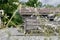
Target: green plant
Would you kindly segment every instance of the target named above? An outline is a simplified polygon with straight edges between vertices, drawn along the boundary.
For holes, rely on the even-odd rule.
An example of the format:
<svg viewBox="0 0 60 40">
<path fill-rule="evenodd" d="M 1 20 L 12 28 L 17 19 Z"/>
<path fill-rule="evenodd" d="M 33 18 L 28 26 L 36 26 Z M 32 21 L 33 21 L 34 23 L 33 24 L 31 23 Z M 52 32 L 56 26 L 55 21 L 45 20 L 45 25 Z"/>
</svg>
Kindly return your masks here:
<svg viewBox="0 0 60 40">
<path fill-rule="evenodd" d="M 30 1 L 26 2 L 26 5 L 32 7 L 41 7 L 42 5 L 42 3 L 40 2 L 37 1 L 39 0 L 28 0 Z"/>
<path fill-rule="evenodd" d="M 18 6 L 20 5 L 20 4 L 17 5 L 17 4 L 15 4 L 15 3 L 19 3 L 19 1 L 18 0 L 5 0 L 5 1 L 3 1 L 2 3 L 1 2 L 2 0 L 0 0 L 0 10 L 4 10 L 4 15 L 2 16 L 2 21 L 4 25 L 7 25 L 9 27 L 9 26 L 15 26 L 23 23 L 22 17 L 20 16 L 20 14 L 18 13 L 18 10 L 16 14 L 14 11 L 17 9 Z M 16 2 L 14 3 L 14 2 Z M 6 1 L 6 2 L 5 2 Z M 15 13 L 15 14 L 14 13 Z M 14 15 L 14 16 L 13 15 Z M 13 17 L 12 17 L 13 16 Z M 10 21 L 9 21 L 10 20 Z"/>
</svg>

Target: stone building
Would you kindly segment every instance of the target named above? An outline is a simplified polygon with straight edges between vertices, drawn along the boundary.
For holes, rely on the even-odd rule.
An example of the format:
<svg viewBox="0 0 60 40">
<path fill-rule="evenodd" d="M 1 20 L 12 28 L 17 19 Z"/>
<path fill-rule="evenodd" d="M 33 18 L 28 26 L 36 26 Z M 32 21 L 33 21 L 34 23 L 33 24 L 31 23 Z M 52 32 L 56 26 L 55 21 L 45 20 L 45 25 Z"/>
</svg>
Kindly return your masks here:
<svg viewBox="0 0 60 40">
<path fill-rule="evenodd" d="M 24 29 L 26 30 L 30 30 L 41 29 L 40 27 L 40 23 L 42 23 L 38 20 L 38 16 L 41 17 L 47 17 L 50 21 L 54 21 L 53 20 L 56 14 L 60 13 L 60 8 L 39 8 L 27 7 L 23 7 L 20 9 L 19 10 L 20 15 L 23 17 L 25 23 L 24 24 Z"/>
</svg>

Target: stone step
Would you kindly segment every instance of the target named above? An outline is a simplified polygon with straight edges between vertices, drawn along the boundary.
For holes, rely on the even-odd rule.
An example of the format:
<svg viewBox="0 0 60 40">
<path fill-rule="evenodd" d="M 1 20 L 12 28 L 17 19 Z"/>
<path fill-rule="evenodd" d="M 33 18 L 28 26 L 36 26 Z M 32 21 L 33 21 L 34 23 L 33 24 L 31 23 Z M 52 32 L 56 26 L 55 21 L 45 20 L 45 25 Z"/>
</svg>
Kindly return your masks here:
<svg viewBox="0 0 60 40">
<path fill-rule="evenodd" d="M 25 25 L 26 29 L 30 30 L 28 29 L 38 29 L 36 28 L 40 27 L 40 22 L 36 19 L 26 19 L 25 23 L 26 27 Z"/>
</svg>

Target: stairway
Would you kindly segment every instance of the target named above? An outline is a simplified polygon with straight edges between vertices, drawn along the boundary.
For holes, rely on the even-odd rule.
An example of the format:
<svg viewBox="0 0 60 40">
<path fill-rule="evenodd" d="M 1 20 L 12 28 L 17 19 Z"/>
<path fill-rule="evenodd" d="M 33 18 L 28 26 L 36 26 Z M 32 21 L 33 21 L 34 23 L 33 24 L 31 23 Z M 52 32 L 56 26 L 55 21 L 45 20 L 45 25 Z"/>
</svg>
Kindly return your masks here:
<svg viewBox="0 0 60 40">
<path fill-rule="evenodd" d="M 39 26 L 40 28 L 40 22 L 36 19 L 32 19 L 26 18 L 25 22 L 25 26 L 26 30 L 37 29 L 38 29 Z"/>
</svg>

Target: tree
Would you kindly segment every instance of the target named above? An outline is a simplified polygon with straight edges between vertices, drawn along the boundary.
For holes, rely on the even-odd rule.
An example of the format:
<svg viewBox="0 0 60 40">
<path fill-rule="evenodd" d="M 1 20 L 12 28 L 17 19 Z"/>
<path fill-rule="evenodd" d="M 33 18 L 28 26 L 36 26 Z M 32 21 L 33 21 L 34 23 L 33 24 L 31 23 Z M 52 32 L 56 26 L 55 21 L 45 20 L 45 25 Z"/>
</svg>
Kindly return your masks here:
<svg viewBox="0 0 60 40">
<path fill-rule="evenodd" d="M 0 10 L 4 10 L 4 14 L 2 18 L 2 20 L 5 26 L 13 14 L 13 12 L 18 8 L 16 7 L 20 6 L 14 3 L 19 3 L 19 1 L 17 0 L 0 0 Z M 14 26 L 14 24 L 17 25 L 21 24 L 22 23 L 23 23 L 22 17 L 20 16 L 18 12 L 16 14 L 11 21 L 8 26 Z"/>
<path fill-rule="evenodd" d="M 46 4 L 42 7 L 51 8 L 55 6 L 51 5 L 47 4 L 46 6 Z"/>
<path fill-rule="evenodd" d="M 0 0 L 0 4 L 3 4 L 8 2 L 8 0 Z"/>
<path fill-rule="evenodd" d="M 57 7 L 60 7 L 60 4 L 58 4 Z"/>
<path fill-rule="evenodd" d="M 42 5 L 42 3 L 40 2 L 37 1 L 39 0 L 30 0 L 27 2 L 26 3 L 27 6 L 36 7 L 41 7 Z"/>
</svg>

